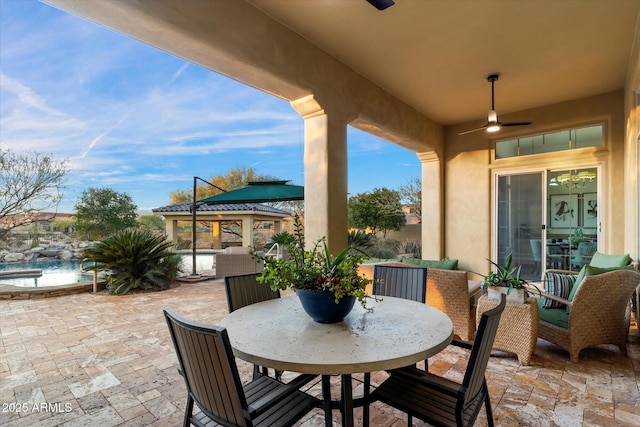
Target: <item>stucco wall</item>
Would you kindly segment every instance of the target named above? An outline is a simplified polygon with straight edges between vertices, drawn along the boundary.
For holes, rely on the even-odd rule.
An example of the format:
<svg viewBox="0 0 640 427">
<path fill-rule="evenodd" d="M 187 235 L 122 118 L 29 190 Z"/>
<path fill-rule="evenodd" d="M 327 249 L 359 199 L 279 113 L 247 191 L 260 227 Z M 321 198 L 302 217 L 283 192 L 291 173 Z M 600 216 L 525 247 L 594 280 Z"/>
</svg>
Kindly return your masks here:
<svg viewBox="0 0 640 427">
<path fill-rule="evenodd" d="M 483 272 L 489 268 L 486 258 L 492 258 L 493 214 L 492 200 L 494 171 L 526 171 L 582 165 L 602 164 L 602 188 L 603 250 L 608 253 L 625 253 L 623 197 L 625 176 L 624 161 L 624 101 L 623 90 L 609 93 L 525 111 L 501 117 L 503 121 L 533 120 L 534 124 L 526 128 L 503 129 L 496 135 L 496 139 L 537 134 L 595 123 L 605 123 L 605 147 L 576 150 L 510 159 L 492 160 L 494 141 L 487 138 L 487 133 L 481 132 L 458 137 L 458 132 L 475 127 L 479 123 L 471 123 L 445 128 L 445 255 L 460 260 L 460 268 L 472 271 Z"/>
</svg>

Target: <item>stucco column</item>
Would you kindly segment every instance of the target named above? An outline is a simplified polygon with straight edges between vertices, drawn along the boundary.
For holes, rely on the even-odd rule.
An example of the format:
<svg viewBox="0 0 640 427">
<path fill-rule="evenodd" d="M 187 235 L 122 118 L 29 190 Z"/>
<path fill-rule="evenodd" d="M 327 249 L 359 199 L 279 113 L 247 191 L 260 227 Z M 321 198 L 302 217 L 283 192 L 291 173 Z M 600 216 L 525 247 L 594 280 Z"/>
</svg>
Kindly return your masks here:
<svg viewBox="0 0 640 427">
<path fill-rule="evenodd" d="M 221 222 L 219 221 L 212 221 L 211 229 L 212 237 L 212 249 L 221 249 Z"/>
<path fill-rule="evenodd" d="M 174 219 L 170 219 L 165 218 L 165 222 L 166 240 L 172 243 L 175 249 L 178 244 L 178 221 Z"/>
<path fill-rule="evenodd" d="M 444 221 L 443 196 L 444 192 L 443 183 L 443 174 L 442 161 L 433 150 L 429 152 L 417 153 L 417 155 L 422 164 L 422 259 L 440 259 L 445 256 L 444 251 Z"/>
<path fill-rule="evenodd" d="M 253 246 L 253 223 L 254 221 L 253 216 L 249 216 L 243 217 L 242 222 L 242 246 Z"/>
<path fill-rule="evenodd" d="M 347 119 L 338 112 L 329 113 L 319 106 L 312 95 L 290 103 L 304 119 L 305 130 L 304 139 L 305 231 L 305 238 L 307 246 L 311 245 L 319 238 L 326 236 L 329 250 L 334 255 L 340 252 L 347 244 L 347 166 L 346 127 Z"/>
</svg>

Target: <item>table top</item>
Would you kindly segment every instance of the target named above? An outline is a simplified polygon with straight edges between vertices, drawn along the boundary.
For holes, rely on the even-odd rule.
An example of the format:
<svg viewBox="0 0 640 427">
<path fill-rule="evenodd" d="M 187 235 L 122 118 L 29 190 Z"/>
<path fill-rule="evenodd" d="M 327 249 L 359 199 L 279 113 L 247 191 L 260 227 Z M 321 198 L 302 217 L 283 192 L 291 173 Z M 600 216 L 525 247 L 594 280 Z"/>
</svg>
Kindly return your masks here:
<svg viewBox="0 0 640 427">
<path fill-rule="evenodd" d="M 453 339 L 453 325 L 448 316 L 431 306 L 405 299 L 385 297 L 380 301 L 368 300 L 368 306 L 374 308 L 373 312 L 367 312 L 357 301 L 351 312 L 342 323 L 326 324 L 316 323 L 304 311 L 298 298 L 294 296 L 281 298 L 250 305 L 230 313 L 221 323 L 228 331 L 235 356 L 252 363 L 277 369 L 310 374 L 335 375 L 393 369 L 413 364 L 434 355 L 446 347 Z"/>
</svg>

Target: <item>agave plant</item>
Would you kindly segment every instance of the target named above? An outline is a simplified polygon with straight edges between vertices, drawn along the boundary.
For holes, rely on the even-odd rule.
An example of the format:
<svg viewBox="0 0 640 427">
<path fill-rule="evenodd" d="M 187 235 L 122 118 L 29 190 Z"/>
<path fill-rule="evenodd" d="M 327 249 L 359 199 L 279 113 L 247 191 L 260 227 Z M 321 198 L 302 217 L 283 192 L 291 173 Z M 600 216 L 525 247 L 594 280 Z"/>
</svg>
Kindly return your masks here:
<svg viewBox="0 0 640 427">
<path fill-rule="evenodd" d="M 107 270 L 109 274 L 106 280 L 107 289 L 111 294 L 122 295 L 134 289 L 151 289 L 156 287 L 161 290 L 168 289 L 181 270 L 181 258 L 170 251 L 171 244 L 162 237 L 156 236 L 147 231 L 135 230 L 124 230 L 109 237 L 84 253 L 84 261 L 95 263 L 86 270 Z"/>
<path fill-rule="evenodd" d="M 520 278 L 521 270 L 521 266 L 511 268 L 512 258 L 511 252 L 506 258 L 503 265 L 498 264 L 490 260 L 489 261 L 496 267 L 496 271 L 492 271 L 488 275 L 484 276 L 484 280 L 481 284 L 481 288 L 485 289 L 490 286 L 505 287 L 509 288 L 509 292 L 512 289 L 523 289 L 527 283 L 526 281 Z"/>
</svg>

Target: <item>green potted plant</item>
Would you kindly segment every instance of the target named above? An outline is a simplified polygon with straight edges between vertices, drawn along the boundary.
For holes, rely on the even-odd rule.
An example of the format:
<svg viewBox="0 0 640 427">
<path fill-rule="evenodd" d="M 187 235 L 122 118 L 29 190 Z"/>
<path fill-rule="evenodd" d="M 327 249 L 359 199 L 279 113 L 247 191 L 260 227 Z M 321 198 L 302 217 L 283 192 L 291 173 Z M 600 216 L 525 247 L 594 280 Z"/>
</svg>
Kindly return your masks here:
<svg viewBox="0 0 640 427">
<path fill-rule="evenodd" d="M 294 242 L 288 245 L 289 259 L 278 259 L 271 257 L 259 256 L 265 264 L 258 281 L 269 284 L 273 290 L 295 289 L 305 310 L 315 321 L 323 323 L 333 323 L 341 321 L 350 311 L 357 299 L 366 309 L 366 297 L 365 288 L 371 281 L 358 274 L 358 265 L 367 257 L 362 251 L 348 246 L 334 257 L 329 252 L 325 238 L 318 239 L 310 249 L 305 249 L 304 235 L 300 218 L 297 214 L 294 218 Z M 338 311 L 335 313 L 323 313 L 326 311 Z"/>
<path fill-rule="evenodd" d="M 512 259 L 511 252 L 505 259 L 504 264 L 500 265 L 495 262 L 488 260 L 496 269 L 483 277 L 481 288 L 487 290 L 488 298 L 499 300 L 501 292 L 506 294 L 508 302 L 524 303 L 528 294 L 527 281 L 521 278 L 521 266 L 511 267 Z"/>
</svg>

